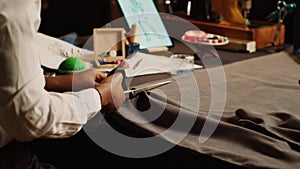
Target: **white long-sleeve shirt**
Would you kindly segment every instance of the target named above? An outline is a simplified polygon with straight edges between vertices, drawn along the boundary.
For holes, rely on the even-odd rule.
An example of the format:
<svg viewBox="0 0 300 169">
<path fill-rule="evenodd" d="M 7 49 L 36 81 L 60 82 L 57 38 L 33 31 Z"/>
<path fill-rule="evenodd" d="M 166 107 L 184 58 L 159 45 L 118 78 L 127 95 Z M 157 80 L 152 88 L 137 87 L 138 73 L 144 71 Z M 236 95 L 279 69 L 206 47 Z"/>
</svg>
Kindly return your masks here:
<svg viewBox="0 0 300 169">
<path fill-rule="evenodd" d="M 41 55 L 45 61 L 48 56 L 50 61 L 53 57 L 45 44 L 53 39 L 38 33 L 37 31 L 40 21 L 40 0 L 0 0 L 0 148 L 4 146 L 14 139 L 21 141 L 29 141 L 34 139 L 43 137 L 48 138 L 60 138 L 72 136 L 80 130 L 84 124 L 98 112 L 101 108 L 101 101 L 98 92 L 93 88 L 76 92 L 58 93 L 44 91 L 45 81 L 41 66 Z"/>
</svg>

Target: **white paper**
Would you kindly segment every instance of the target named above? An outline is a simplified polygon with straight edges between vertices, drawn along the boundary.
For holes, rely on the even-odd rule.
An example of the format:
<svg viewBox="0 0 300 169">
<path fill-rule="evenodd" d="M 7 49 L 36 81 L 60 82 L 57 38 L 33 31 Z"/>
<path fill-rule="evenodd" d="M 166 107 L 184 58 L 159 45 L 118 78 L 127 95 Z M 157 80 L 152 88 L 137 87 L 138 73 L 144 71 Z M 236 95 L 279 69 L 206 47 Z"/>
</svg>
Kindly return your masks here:
<svg viewBox="0 0 300 169">
<path fill-rule="evenodd" d="M 172 71 L 175 68 L 180 70 L 180 67 L 184 65 L 181 63 L 174 64 L 168 56 L 164 56 L 149 54 L 139 52 L 129 58 L 125 59 L 129 65 L 129 69 L 125 69 L 126 75 L 128 77 L 133 77 L 137 76 L 154 74 L 163 73 L 168 73 Z M 204 68 L 203 67 L 203 66 L 194 64 L 194 69 Z M 138 65 L 136 64 L 140 61 Z"/>
</svg>

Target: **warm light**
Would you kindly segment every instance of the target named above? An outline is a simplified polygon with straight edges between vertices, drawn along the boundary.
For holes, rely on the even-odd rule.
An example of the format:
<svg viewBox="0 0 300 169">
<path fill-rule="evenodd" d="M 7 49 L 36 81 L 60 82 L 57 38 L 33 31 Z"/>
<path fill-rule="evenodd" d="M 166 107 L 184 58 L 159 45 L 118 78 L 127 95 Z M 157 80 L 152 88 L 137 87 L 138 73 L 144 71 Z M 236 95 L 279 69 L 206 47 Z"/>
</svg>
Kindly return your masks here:
<svg viewBox="0 0 300 169">
<path fill-rule="evenodd" d="M 191 1 L 188 1 L 187 8 L 187 16 L 190 16 L 191 8 Z"/>
</svg>

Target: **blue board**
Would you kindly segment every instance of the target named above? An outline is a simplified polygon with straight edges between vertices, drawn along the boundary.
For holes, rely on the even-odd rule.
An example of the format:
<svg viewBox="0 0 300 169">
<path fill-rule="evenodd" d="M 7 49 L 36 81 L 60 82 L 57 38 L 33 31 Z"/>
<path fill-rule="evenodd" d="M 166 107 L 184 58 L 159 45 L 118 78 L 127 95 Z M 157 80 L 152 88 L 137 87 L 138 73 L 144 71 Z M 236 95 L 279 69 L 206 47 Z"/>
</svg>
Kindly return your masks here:
<svg viewBox="0 0 300 169">
<path fill-rule="evenodd" d="M 159 47 L 164 47 L 164 46 L 168 47 L 173 45 L 173 44 L 164 25 L 162 21 L 159 13 L 153 1 L 154 0 L 118 0 L 119 5 L 128 24 L 130 29 L 133 24 L 139 24 L 139 30 L 138 35 L 139 34 L 138 38 L 140 45 L 140 49 L 152 48 Z"/>
</svg>

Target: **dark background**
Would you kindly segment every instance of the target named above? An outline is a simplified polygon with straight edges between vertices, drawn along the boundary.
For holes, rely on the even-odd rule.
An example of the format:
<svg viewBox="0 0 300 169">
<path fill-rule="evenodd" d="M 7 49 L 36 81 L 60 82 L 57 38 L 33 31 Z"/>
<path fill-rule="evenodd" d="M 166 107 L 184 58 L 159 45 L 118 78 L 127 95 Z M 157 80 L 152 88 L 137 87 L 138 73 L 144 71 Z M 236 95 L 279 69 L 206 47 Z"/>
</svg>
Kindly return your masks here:
<svg viewBox="0 0 300 169">
<path fill-rule="evenodd" d="M 71 32 L 75 32 L 80 36 L 91 35 L 93 28 L 104 26 L 107 23 L 122 16 L 116 0 L 86 0 L 82 1 L 64 0 L 42 0 L 43 4 L 41 16 L 42 16 L 42 22 L 39 31 L 46 34 L 56 37 L 62 36 Z M 297 5 L 297 9 L 287 15 L 284 21 L 286 27 L 285 36 L 285 43 L 294 44 L 295 48 L 300 48 L 300 31 L 298 31 L 300 27 L 300 0 L 286 0 L 286 3 L 290 3 L 295 2 Z M 268 14 L 276 10 L 277 4 L 277 0 L 252 0 L 252 7 L 249 18 L 252 19 L 265 21 Z M 192 4 L 193 4 L 190 18 L 201 20 L 205 20 L 204 11 L 205 11 L 204 0 L 192 0 Z M 185 15 L 186 5 L 188 0 L 172 0 L 172 7 L 174 14 Z M 159 12 L 170 12 L 164 2 L 164 0 L 154 0 L 158 8 Z"/>
<path fill-rule="evenodd" d="M 109 0 L 86 0 L 82 1 L 66 0 L 42 0 L 43 5 L 42 6 L 42 10 L 41 14 L 42 22 L 39 31 L 43 33 L 47 34 L 51 36 L 58 37 L 67 34 L 71 32 L 75 32 L 81 35 L 92 35 L 92 29 L 97 27 L 101 27 L 105 24 L 109 22 L 110 16 L 109 11 L 110 13 L 110 7 Z"/>
</svg>

